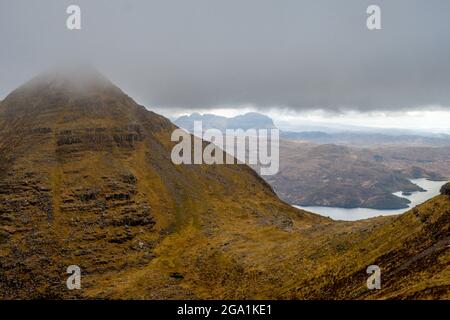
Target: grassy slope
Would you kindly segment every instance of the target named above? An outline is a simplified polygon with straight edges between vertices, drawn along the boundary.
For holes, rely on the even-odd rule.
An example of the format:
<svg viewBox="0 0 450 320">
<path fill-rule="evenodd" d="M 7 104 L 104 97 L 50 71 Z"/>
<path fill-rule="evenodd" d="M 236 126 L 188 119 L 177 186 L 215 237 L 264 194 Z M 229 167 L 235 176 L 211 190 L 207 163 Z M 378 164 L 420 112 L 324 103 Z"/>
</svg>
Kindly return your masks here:
<svg viewBox="0 0 450 320">
<path fill-rule="evenodd" d="M 227 223 L 211 234 L 205 234 L 205 229 L 189 225 L 181 231 L 166 238 L 155 252 L 157 257 L 147 266 L 115 275 L 120 281 L 116 282 L 111 278 L 102 279 L 99 285 L 102 289 L 89 291 L 88 296 L 95 297 L 122 298 L 127 297 L 146 298 L 259 299 L 328 299 L 449 298 L 450 279 L 449 252 L 450 199 L 440 196 L 401 216 L 393 218 L 378 218 L 359 222 L 310 225 L 299 224 L 288 230 L 281 230 L 272 226 L 257 227 L 257 222 L 251 219 L 233 219 L 233 223 Z M 366 288 L 366 267 L 373 264 L 379 265 L 382 271 L 382 290 L 370 291 Z M 171 273 L 181 274 L 183 279 L 170 278 Z"/>
</svg>

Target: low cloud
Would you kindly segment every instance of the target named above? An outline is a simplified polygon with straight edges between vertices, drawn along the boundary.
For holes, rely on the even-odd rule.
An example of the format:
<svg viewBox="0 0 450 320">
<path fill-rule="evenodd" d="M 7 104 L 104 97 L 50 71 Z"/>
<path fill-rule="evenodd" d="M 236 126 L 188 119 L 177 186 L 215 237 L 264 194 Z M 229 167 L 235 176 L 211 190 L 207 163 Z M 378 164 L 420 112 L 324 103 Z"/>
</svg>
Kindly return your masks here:
<svg viewBox="0 0 450 320">
<path fill-rule="evenodd" d="M 90 61 L 139 102 L 151 108 L 178 110 L 185 108 L 206 109 L 225 106 L 252 105 L 261 110 L 275 107 L 297 111 L 320 109 L 332 112 L 347 110 L 369 111 L 378 110 L 399 111 L 430 106 L 450 107 L 450 18 L 450 2 L 446 0 L 421 1 L 417 0 L 376 1 L 382 11 L 382 30 L 370 31 L 366 28 L 366 8 L 374 1 L 356 0 L 343 1 L 326 0 L 288 0 L 166 1 L 77 1 L 82 11 L 82 31 L 70 31 L 65 28 L 66 10 L 71 1 L 30 1 L 4 0 L 0 3 L 0 71 L 0 98 L 39 71 L 56 62 L 83 59 Z"/>
</svg>

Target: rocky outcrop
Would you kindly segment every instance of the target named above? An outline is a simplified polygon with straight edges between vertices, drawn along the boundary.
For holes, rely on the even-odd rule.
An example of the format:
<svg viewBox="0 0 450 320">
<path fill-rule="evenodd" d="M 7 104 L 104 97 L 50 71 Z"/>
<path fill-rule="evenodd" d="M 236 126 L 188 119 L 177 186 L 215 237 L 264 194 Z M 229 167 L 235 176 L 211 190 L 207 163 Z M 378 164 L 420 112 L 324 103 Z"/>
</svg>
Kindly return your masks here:
<svg viewBox="0 0 450 320">
<path fill-rule="evenodd" d="M 448 184 L 443 185 L 440 190 L 440 192 L 442 195 L 446 195 L 450 197 L 450 183 L 446 183 Z"/>
</svg>

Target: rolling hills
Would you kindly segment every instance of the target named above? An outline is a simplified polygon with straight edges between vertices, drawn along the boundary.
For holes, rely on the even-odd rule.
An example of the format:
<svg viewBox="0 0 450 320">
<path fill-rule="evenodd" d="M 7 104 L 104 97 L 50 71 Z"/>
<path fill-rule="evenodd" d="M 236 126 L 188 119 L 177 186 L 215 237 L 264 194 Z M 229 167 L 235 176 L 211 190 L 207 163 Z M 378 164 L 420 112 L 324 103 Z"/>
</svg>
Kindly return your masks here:
<svg viewBox="0 0 450 320">
<path fill-rule="evenodd" d="M 369 149 L 352 148 L 348 146 L 328 144 L 320 145 L 282 140 L 280 144 L 280 170 L 276 175 L 265 177 L 282 199 L 290 203 L 305 206 L 320 206 L 353 208 L 396 209 L 407 208 L 409 201 L 404 198 L 396 197 L 392 193 L 399 191 L 423 191 L 420 187 L 414 184 L 407 178 L 413 178 L 413 173 L 406 173 L 414 166 L 404 166 L 404 172 L 399 168 L 394 170 L 391 165 L 386 165 L 384 158 L 380 159 L 380 152 L 375 152 Z M 428 177 L 434 179 L 442 179 L 439 175 L 433 174 L 426 170 L 417 167 L 416 171 L 417 177 Z"/>
</svg>

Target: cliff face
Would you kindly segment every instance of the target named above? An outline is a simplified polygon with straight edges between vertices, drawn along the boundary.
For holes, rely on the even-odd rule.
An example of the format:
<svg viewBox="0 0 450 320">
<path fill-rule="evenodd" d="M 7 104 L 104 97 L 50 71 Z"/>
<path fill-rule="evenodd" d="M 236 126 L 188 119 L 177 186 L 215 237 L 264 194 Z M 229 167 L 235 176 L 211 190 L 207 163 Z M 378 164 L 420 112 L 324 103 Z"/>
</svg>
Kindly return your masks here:
<svg viewBox="0 0 450 320">
<path fill-rule="evenodd" d="M 450 183 L 446 183 L 448 184 L 443 185 L 440 190 L 440 192 L 442 195 L 446 195 L 450 197 Z"/>
<path fill-rule="evenodd" d="M 222 299 L 281 298 L 361 298 L 448 297 L 448 245 L 450 200 L 443 195 L 400 217 L 390 217 L 354 222 L 335 222 L 291 207 L 280 201 L 267 184 L 245 165 L 174 165 L 170 160 L 172 124 L 164 118 L 146 110 L 101 76 L 90 71 L 74 78 L 58 74 L 40 76 L 11 93 L 0 105 L 0 298 L 125 298 L 148 299 L 213 298 Z M 383 290 L 373 292 L 365 289 L 365 267 L 378 263 L 382 270 Z M 69 291 L 66 286 L 66 268 L 71 265 L 80 266 L 82 275 L 81 290 Z"/>
</svg>

